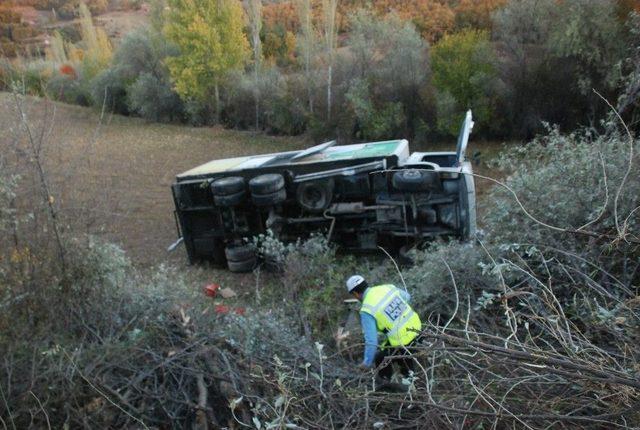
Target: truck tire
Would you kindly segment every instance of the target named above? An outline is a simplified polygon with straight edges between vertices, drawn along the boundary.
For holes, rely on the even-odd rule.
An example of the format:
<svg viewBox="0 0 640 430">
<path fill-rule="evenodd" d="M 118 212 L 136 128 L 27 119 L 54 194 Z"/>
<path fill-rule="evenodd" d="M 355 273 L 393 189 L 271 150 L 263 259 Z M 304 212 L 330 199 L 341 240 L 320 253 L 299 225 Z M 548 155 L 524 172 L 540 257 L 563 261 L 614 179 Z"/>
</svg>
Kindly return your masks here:
<svg viewBox="0 0 640 430">
<path fill-rule="evenodd" d="M 227 261 L 228 268 L 231 272 L 238 273 L 245 273 L 253 271 L 257 265 L 257 259 L 254 257 L 249 259 L 241 261 Z"/>
<path fill-rule="evenodd" d="M 214 201 L 215 205 L 223 207 L 227 207 L 236 206 L 241 203 L 245 200 L 245 191 L 243 190 L 234 194 L 226 195 L 214 195 Z"/>
<path fill-rule="evenodd" d="M 267 174 L 261 175 L 251 179 L 249 182 L 249 185 L 252 195 L 267 195 L 275 193 L 283 189 L 285 185 L 284 177 L 280 174 L 274 174 Z"/>
<path fill-rule="evenodd" d="M 299 185 L 296 191 L 296 200 L 301 207 L 311 212 L 322 212 L 329 207 L 332 200 L 333 194 L 332 183 L 325 181 L 320 182 L 304 182 Z"/>
<path fill-rule="evenodd" d="M 252 194 L 252 199 L 253 203 L 257 206 L 271 206 L 282 202 L 286 200 L 286 192 L 285 188 L 280 190 L 272 193 L 259 195 L 256 194 Z"/>
<path fill-rule="evenodd" d="M 245 183 L 244 178 L 231 176 L 229 177 L 225 177 L 214 180 L 211 184 L 211 189 L 214 196 L 227 196 L 237 194 L 245 191 Z"/>
<path fill-rule="evenodd" d="M 437 172 L 432 172 L 424 170 L 412 169 L 408 169 L 395 172 L 392 178 L 392 184 L 394 189 L 403 192 L 418 192 L 435 190 L 442 187 Z"/>
<path fill-rule="evenodd" d="M 231 245 L 226 247 L 224 252 L 226 257 L 228 261 L 232 261 L 236 262 L 243 261 L 256 258 L 256 249 L 253 245 L 249 244 L 244 244 L 242 245 Z"/>
</svg>

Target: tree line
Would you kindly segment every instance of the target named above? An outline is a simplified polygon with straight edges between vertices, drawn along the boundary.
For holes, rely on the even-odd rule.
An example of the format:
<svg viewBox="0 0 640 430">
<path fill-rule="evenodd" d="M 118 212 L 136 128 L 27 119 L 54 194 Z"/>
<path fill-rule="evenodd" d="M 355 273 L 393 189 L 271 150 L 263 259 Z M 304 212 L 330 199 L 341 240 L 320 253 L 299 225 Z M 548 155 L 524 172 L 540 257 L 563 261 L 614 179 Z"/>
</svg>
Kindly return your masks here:
<svg viewBox="0 0 640 430">
<path fill-rule="evenodd" d="M 473 109 L 478 133 L 487 138 L 523 139 L 542 131 L 544 123 L 554 123 L 569 131 L 583 125 L 596 125 L 608 108 L 594 91 L 621 108 L 632 126 L 637 126 L 638 104 L 630 82 L 637 60 L 637 4 L 624 0 L 580 0 L 560 2 L 553 0 L 444 0 L 380 1 L 296 0 L 264 4 L 259 0 L 152 0 L 149 25 L 126 36 L 112 52 L 103 42 L 99 58 L 89 66 L 83 54 L 74 60 L 72 53 L 90 51 L 97 39 L 85 38 L 73 45 L 59 35 L 53 35 L 58 54 L 49 49 L 46 67 L 54 67 L 45 79 L 39 79 L 41 70 L 32 71 L 35 91 L 71 103 L 91 104 L 123 114 L 136 115 L 155 121 L 183 121 L 198 125 L 213 124 L 291 135 L 307 133 L 317 139 L 336 136 L 345 141 L 408 137 L 418 141 L 455 135 L 463 111 Z M 4 65 L 5 84 L 16 74 L 15 67 Z"/>
</svg>

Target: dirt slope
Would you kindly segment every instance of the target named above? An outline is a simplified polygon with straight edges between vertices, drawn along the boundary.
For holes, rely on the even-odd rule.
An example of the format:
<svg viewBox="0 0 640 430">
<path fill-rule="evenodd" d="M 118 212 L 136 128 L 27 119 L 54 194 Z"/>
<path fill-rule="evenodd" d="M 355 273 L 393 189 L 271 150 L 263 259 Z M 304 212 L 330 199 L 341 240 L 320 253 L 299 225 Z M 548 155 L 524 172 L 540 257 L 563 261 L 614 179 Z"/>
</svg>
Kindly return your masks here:
<svg viewBox="0 0 640 430">
<path fill-rule="evenodd" d="M 157 264 L 167 259 L 166 248 L 176 237 L 170 186 L 176 174 L 212 159 L 301 148 L 305 146 L 303 139 L 270 137 L 255 133 L 226 130 L 219 128 L 195 128 L 183 126 L 148 123 L 140 119 L 106 115 L 101 120 L 100 113 L 91 109 L 28 98 L 25 103 L 27 117 L 37 139 L 44 130 L 43 156 L 55 203 L 68 217 L 75 227 L 87 232 L 99 235 L 122 245 L 136 262 L 143 264 Z M 18 131 L 19 118 L 11 94 L 0 93 L 0 150 L 6 155 Z M 185 258 L 181 250 L 174 258 Z"/>
</svg>

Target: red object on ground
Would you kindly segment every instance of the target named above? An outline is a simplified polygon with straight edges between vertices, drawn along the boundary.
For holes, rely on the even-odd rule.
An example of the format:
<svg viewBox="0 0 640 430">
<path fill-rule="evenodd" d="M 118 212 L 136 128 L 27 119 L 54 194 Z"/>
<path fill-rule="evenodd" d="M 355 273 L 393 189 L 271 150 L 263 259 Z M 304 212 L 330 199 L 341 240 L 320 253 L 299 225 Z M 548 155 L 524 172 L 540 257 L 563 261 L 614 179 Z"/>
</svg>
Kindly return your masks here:
<svg viewBox="0 0 640 430">
<path fill-rule="evenodd" d="M 220 285 L 216 284 L 209 284 L 211 285 L 207 285 L 204 289 L 205 294 L 210 297 L 215 297 L 217 293 L 220 288 Z"/>
<path fill-rule="evenodd" d="M 229 306 L 225 305 L 220 305 L 220 304 L 215 306 L 214 311 L 219 314 L 228 314 L 230 310 Z"/>
<path fill-rule="evenodd" d="M 245 308 L 241 307 L 237 307 L 239 308 L 234 308 L 234 312 L 238 315 L 243 316 L 245 315 Z"/>
</svg>

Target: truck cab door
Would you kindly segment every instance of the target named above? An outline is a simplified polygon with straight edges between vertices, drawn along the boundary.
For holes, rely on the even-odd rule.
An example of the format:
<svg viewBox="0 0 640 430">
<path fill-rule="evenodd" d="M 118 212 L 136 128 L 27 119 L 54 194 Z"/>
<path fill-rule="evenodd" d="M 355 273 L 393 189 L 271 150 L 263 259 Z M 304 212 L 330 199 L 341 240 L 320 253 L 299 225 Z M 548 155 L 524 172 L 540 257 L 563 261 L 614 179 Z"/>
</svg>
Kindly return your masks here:
<svg viewBox="0 0 640 430">
<path fill-rule="evenodd" d="M 456 151 L 456 166 L 461 170 L 459 189 L 459 200 L 460 236 L 465 239 L 472 239 L 476 234 L 476 201 L 475 186 L 471 164 L 467 162 L 465 154 L 470 134 L 473 128 L 472 113 L 470 109 L 466 114 L 460 130 Z"/>
<path fill-rule="evenodd" d="M 468 110 L 463 121 L 460 132 L 458 138 L 456 150 L 456 167 L 461 167 L 466 158 L 466 149 L 468 144 L 469 136 L 473 128 L 474 124 L 472 117 L 472 111 Z"/>
</svg>

